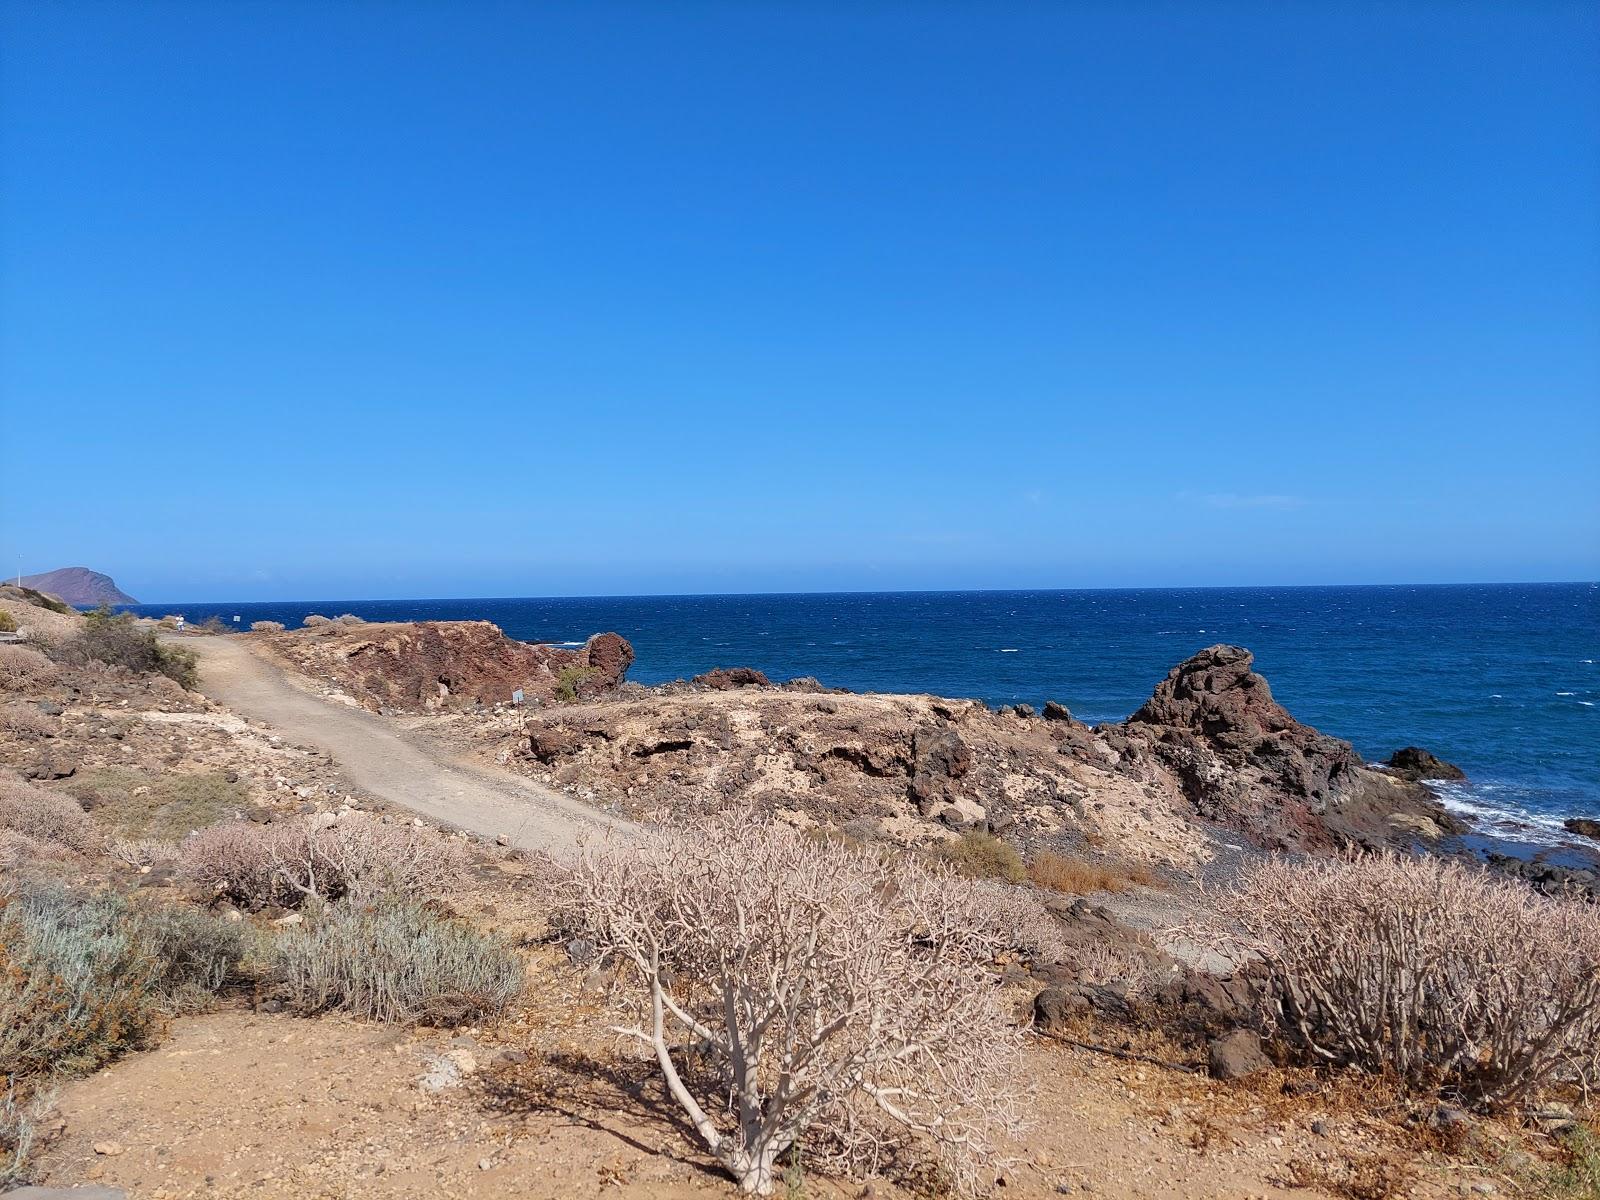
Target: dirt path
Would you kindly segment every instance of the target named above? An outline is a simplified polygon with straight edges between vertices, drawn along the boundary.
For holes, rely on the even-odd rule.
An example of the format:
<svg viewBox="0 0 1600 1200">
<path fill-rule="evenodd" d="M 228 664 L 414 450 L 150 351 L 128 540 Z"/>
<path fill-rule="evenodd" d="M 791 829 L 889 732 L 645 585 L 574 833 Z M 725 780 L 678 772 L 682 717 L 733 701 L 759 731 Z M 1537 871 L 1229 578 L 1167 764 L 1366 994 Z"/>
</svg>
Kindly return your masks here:
<svg viewBox="0 0 1600 1200">
<path fill-rule="evenodd" d="M 200 691 L 243 716 L 268 723 L 290 739 L 331 753 L 352 783 L 386 801 L 436 821 L 491 837 L 506 837 L 512 845 L 560 854 L 571 851 L 581 833 L 610 831 L 625 833 L 634 826 L 532 781 L 452 757 L 411 737 L 383 717 L 326 700 L 297 685 L 282 669 L 251 649 L 241 637 L 182 638 L 183 645 L 200 655 Z"/>
</svg>

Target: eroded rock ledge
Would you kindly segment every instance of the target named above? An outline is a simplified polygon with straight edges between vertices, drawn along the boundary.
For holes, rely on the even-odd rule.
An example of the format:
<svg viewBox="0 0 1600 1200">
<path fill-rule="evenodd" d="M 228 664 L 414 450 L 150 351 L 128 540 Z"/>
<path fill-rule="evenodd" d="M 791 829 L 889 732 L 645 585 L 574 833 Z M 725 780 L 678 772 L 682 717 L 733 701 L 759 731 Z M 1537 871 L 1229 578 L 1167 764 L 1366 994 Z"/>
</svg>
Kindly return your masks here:
<svg viewBox="0 0 1600 1200">
<path fill-rule="evenodd" d="M 335 687 L 368 708 L 430 711 L 511 703 L 513 693 L 520 689 L 528 700 L 590 699 L 617 689 L 635 658 L 631 645 L 616 633 L 595 634 L 580 648 L 518 642 L 487 621 L 421 623 L 327 623 L 306 629 L 258 635 L 296 669 Z"/>
</svg>

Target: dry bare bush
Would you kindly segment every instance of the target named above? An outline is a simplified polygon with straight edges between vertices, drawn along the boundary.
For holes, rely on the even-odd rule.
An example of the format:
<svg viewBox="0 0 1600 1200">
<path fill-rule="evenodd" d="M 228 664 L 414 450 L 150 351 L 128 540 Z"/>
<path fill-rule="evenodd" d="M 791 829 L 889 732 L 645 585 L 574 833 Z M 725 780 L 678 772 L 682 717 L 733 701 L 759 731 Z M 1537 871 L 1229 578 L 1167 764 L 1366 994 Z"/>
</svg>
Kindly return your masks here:
<svg viewBox="0 0 1600 1200">
<path fill-rule="evenodd" d="M 285 631 L 285 625 L 280 622 L 268 620 L 259 620 L 251 623 L 250 628 L 252 632 L 264 632 L 275 633 Z"/>
<path fill-rule="evenodd" d="M 111 856 L 130 867 L 139 868 L 173 863 L 178 860 L 179 851 L 176 843 L 159 839 L 124 839 L 115 839 L 108 847 Z"/>
<path fill-rule="evenodd" d="M 17 832 L 8 828 L 0 827 L 0 869 L 7 871 L 18 871 L 44 863 L 59 863 L 73 861 L 74 855 L 70 850 L 58 843 L 42 841 Z"/>
<path fill-rule="evenodd" d="M 32 704 L 14 702 L 0 707 L 0 729 L 15 737 L 32 739 L 54 736 L 58 731 L 57 722 Z"/>
<path fill-rule="evenodd" d="M 1212 934 L 1229 952 L 1259 955 L 1275 983 L 1269 1016 L 1318 1059 L 1394 1076 L 1406 1087 L 1423 1093 L 1443 1089 L 1483 1108 L 1495 1109 L 1523 1100 L 1542 1086 L 1561 1079 L 1596 1080 L 1600 1056 L 1600 909 L 1579 902 L 1540 896 L 1520 883 L 1500 881 L 1477 869 L 1438 859 L 1375 855 L 1340 860 L 1268 861 L 1246 871 L 1233 889 L 1218 897 Z"/>
<path fill-rule="evenodd" d="M 710 1152 L 746 1193 L 771 1194 L 780 1156 L 804 1136 L 809 1158 L 836 1169 L 870 1168 L 907 1129 L 933 1140 L 957 1182 L 973 1190 L 1003 1135 L 1017 1131 L 1019 1034 L 989 968 L 1011 940 L 991 896 L 942 866 L 884 858 L 730 812 L 620 845 L 586 846 L 564 890 L 601 953 L 620 967 L 620 992 L 636 1023 L 619 1030 L 651 1051 L 673 1099 L 685 1111 Z"/>
<path fill-rule="evenodd" d="M 313 613 L 306 616 L 301 624 L 306 627 L 313 627 L 322 626 L 330 624 L 330 619 L 320 614 Z"/>
<path fill-rule="evenodd" d="M 465 858 L 461 848 L 432 831 L 408 825 L 387 825 L 368 817 L 348 815 L 330 824 L 313 817 L 269 825 L 231 822 L 193 833 L 179 845 L 179 859 L 184 875 L 252 908 L 275 904 L 294 907 L 308 900 L 366 899 L 387 893 L 421 895 L 437 891 L 460 872 Z"/>
<path fill-rule="evenodd" d="M 46 685 L 54 681 L 59 675 L 59 667 L 42 653 L 24 646 L 12 645 L 0 645 L 0 690 L 11 691 L 22 691 Z"/>
<path fill-rule="evenodd" d="M 71 797 L 39 788 L 14 777 L 0 777 L 0 826 L 35 841 L 54 844 L 75 851 L 90 851 L 96 841 L 93 823 L 77 801 Z"/>
<path fill-rule="evenodd" d="M 337 624 L 348 626 L 365 624 L 365 619 L 353 614 L 346 613 L 341 615 L 335 619 Z"/>
</svg>

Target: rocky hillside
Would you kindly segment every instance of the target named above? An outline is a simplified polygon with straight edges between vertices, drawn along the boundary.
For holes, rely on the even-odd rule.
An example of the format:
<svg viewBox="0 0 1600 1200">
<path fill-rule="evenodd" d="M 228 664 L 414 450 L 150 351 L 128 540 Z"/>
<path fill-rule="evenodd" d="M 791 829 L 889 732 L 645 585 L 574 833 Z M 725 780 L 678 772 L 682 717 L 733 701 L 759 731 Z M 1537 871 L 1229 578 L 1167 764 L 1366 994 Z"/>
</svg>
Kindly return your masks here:
<svg viewBox="0 0 1600 1200">
<path fill-rule="evenodd" d="M 365 623 L 349 619 L 319 620 L 303 629 L 259 634 L 277 655 L 295 668 L 374 710 L 414 712 L 509 704 L 518 689 L 528 701 L 574 700 L 609 693 L 622 682 L 634 657 L 631 645 L 614 633 L 597 634 L 579 649 L 526 643 L 509 638 L 491 622 Z"/>
<path fill-rule="evenodd" d="M 111 577 L 84 567 L 66 567 L 39 574 L 23 576 L 21 585 L 58 597 L 70 605 L 82 608 L 93 608 L 101 604 L 118 605 L 133 605 L 139 602 L 119 589 Z"/>
</svg>

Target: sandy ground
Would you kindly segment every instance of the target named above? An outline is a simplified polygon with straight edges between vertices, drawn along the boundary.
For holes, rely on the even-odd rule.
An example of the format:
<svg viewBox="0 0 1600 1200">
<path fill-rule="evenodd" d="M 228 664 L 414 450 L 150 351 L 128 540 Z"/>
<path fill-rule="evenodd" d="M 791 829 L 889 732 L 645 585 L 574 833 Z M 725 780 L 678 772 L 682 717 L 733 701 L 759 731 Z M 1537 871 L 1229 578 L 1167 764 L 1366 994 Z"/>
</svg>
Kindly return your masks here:
<svg viewBox="0 0 1600 1200">
<path fill-rule="evenodd" d="M 560 1027 L 532 1033 L 527 1065 L 497 1063 L 485 1039 L 405 1031 L 330 1017 L 311 1020 L 228 1011 L 180 1022 L 164 1046 L 66 1088 L 58 1106 L 67 1128 L 46 1161 L 50 1182 L 91 1180 L 124 1188 L 140 1200 L 198 1197 L 395 1198 L 425 1195 L 448 1197 L 728 1197 L 738 1193 L 694 1145 L 646 1065 L 605 1057 L 604 1043 Z M 1301 1125 L 1246 1111 L 1229 1117 L 1226 1137 L 1209 1134 L 1209 1112 L 1242 1107 L 1224 1086 L 1189 1076 L 1171 1084 L 1160 1072 L 1048 1043 L 1028 1058 L 1037 1086 L 1033 1129 L 1005 1174 L 999 1194 L 1029 1198 L 1072 1194 L 1132 1200 L 1149 1197 L 1312 1197 L 1326 1193 L 1283 1186 L 1289 1163 L 1322 1141 Z M 456 1089 L 430 1096 L 417 1081 L 454 1044 L 484 1063 Z M 812 1174 L 805 1179 L 804 1196 L 901 1198 L 914 1194 L 889 1181 L 832 1181 Z"/>
<path fill-rule="evenodd" d="M 395 723 L 365 711 L 325 700 L 296 685 L 280 668 L 252 650 L 244 639 L 229 637 L 185 638 L 181 642 L 200 656 L 200 691 L 245 717 L 269 723 L 286 736 L 333 755 L 353 783 L 375 795 L 438 822 L 494 838 L 504 837 L 514 846 L 557 853 L 569 851 L 583 834 L 608 831 L 626 834 L 632 825 L 523 777 L 453 757 L 405 736 Z"/>
</svg>

